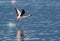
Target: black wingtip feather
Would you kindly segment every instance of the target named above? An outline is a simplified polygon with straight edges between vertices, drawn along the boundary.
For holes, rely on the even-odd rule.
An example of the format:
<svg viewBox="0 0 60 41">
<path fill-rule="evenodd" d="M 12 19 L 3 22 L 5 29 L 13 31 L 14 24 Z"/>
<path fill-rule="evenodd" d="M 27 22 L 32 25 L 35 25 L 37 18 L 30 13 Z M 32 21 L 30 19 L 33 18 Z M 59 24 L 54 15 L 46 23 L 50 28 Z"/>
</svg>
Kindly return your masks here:
<svg viewBox="0 0 60 41">
<path fill-rule="evenodd" d="M 23 16 L 25 14 L 25 10 L 23 8 L 21 15 L 19 16 Z"/>
</svg>

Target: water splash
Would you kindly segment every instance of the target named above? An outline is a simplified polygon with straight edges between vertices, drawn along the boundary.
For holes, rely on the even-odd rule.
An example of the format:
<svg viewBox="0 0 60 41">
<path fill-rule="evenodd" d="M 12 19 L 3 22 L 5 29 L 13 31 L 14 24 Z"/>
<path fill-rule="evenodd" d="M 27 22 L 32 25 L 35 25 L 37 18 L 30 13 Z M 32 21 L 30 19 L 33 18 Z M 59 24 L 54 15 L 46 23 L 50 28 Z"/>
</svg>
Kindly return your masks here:
<svg viewBox="0 0 60 41">
<path fill-rule="evenodd" d="M 15 4 L 16 2 L 16 0 L 11 0 L 11 3 Z"/>
<path fill-rule="evenodd" d="M 9 27 L 16 27 L 16 25 L 17 24 L 10 22 L 6 25 Z"/>
</svg>

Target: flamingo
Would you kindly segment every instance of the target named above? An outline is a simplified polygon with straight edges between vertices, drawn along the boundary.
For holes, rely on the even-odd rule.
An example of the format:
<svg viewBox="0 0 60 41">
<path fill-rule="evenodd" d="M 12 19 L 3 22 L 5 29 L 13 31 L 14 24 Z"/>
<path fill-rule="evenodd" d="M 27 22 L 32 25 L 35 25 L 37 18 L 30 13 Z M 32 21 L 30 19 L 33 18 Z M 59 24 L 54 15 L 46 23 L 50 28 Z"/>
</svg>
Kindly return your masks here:
<svg viewBox="0 0 60 41">
<path fill-rule="evenodd" d="M 15 10 L 17 14 L 17 19 L 21 19 L 26 18 L 33 15 L 30 14 L 26 16 L 24 16 L 25 12 L 25 10 L 23 8 L 21 13 L 19 10 L 20 9 L 15 8 Z"/>
</svg>

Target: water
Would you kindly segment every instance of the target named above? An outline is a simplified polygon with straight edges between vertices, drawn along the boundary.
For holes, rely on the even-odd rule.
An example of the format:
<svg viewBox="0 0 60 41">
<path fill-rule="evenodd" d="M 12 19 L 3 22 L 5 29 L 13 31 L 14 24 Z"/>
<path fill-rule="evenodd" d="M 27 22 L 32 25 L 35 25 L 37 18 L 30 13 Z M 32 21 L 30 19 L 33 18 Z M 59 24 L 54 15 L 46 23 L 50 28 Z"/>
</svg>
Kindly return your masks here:
<svg viewBox="0 0 60 41">
<path fill-rule="evenodd" d="M 24 19 L 23 18 L 23 23 L 21 24 L 22 26 L 21 27 L 24 31 L 25 38 L 23 39 L 26 41 L 60 41 L 60 0 L 17 0 L 16 5 L 16 7 L 20 9 L 20 12 L 23 8 L 24 9 L 26 10 L 26 14 L 24 15 L 28 15 L 28 13 L 32 14 L 32 16 L 28 18 Z M 15 22 L 16 22 L 16 18 L 17 16 L 15 11 L 13 7 L 13 4 L 10 3 L 9 0 L 0 0 L 0 41 L 17 41 L 16 34 L 17 32 Z"/>
</svg>

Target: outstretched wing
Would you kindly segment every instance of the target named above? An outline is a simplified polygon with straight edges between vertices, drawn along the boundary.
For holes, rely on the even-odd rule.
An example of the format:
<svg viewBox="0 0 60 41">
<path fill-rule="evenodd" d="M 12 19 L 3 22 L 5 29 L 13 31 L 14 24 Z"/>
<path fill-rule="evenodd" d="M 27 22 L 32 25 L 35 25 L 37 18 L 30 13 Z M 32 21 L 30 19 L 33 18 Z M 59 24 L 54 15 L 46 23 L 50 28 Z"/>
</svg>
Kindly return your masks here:
<svg viewBox="0 0 60 41">
<path fill-rule="evenodd" d="M 32 16 L 30 13 L 29 15 L 25 16 L 22 17 L 25 18 Z"/>
<path fill-rule="evenodd" d="M 23 9 L 20 16 L 23 16 L 25 14 L 25 10 Z"/>
<path fill-rule="evenodd" d="M 15 8 L 16 12 L 18 16 L 21 15 L 21 11 L 20 13 L 19 9 Z"/>
</svg>

